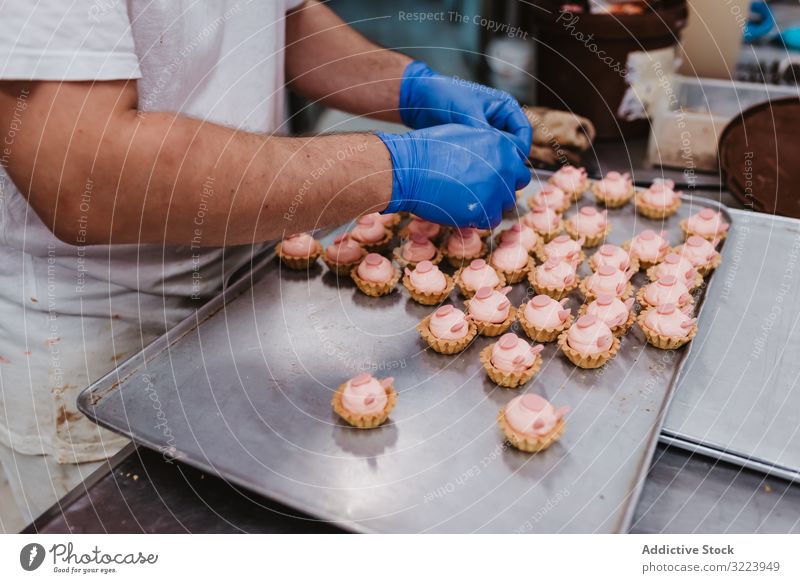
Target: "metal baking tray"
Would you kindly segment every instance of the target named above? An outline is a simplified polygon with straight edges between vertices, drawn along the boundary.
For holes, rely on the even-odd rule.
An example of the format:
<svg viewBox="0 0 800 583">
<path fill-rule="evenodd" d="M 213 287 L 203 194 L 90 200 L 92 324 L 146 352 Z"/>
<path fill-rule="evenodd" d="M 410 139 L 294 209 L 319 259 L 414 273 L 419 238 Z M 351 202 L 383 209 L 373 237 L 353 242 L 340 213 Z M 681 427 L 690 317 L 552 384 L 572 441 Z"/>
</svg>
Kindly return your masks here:
<svg viewBox="0 0 800 583">
<path fill-rule="evenodd" d="M 693 343 L 694 347 L 679 377 L 674 400 L 664 423 L 662 441 L 723 460 L 792 480 L 800 480 L 800 315 L 800 220 L 744 211 L 730 210 L 736 225 L 723 250 L 723 260 L 710 287 L 703 322 Z"/>
<path fill-rule="evenodd" d="M 318 517 L 360 532 L 626 532 L 655 446 L 672 389 L 688 349 L 664 352 L 648 346 L 636 327 L 625 337 L 619 354 L 603 369 L 588 371 L 574 367 L 549 344 L 543 353 L 543 370 L 522 390 L 538 392 L 558 406 L 571 405 L 564 436 L 546 451 L 533 456 L 504 446 L 496 421 L 497 412 L 520 391 L 498 388 L 487 379 L 477 356 L 491 339 L 480 338 L 459 356 L 443 356 L 426 349 L 414 326 L 433 309 L 412 302 L 403 288 L 381 299 L 363 296 L 348 279 L 338 278 L 320 265 L 307 272 L 289 272 L 268 256 L 244 278 L 156 342 L 84 391 L 79 400 L 80 409 L 99 424 L 233 482 Z M 331 411 L 330 400 L 336 386 L 363 369 L 394 378 L 399 402 L 388 423 L 370 432 L 348 428 Z M 678 222 L 692 207 L 687 197 L 679 215 L 662 222 L 635 215 L 632 204 L 609 213 L 614 226 L 609 241 L 621 243 L 643 228 L 667 228 L 674 245 L 682 239 Z M 510 295 L 517 306 L 529 291 L 519 283 Z M 694 210 L 700 205 L 727 210 L 707 200 L 694 200 Z M 576 294 L 568 305 L 576 311 L 581 302 Z M 463 301 L 454 290 L 450 299 L 460 307 Z M 592 194 L 586 193 L 583 203 L 592 203 Z M 326 244 L 339 230 L 323 237 Z"/>
</svg>

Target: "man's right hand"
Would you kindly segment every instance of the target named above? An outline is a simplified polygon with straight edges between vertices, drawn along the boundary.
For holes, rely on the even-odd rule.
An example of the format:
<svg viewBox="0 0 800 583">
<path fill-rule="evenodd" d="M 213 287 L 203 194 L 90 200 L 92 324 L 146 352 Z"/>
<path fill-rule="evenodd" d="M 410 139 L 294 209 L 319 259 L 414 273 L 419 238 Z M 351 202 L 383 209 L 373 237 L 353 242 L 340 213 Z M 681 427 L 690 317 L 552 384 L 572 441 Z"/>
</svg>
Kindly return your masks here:
<svg viewBox="0 0 800 583">
<path fill-rule="evenodd" d="M 516 202 L 515 191 L 530 183 L 531 175 L 516 147 L 512 135 L 492 129 L 483 129 L 454 124 L 448 124 L 410 132 L 406 134 L 377 134 L 385 144 L 391 156 L 393 178 L 392 199 L 385 212 L 408 211 L 433 222 L 461 227 L 491 228 L 499 224 L 503 212 L 512 208 Z"/>
</svg>

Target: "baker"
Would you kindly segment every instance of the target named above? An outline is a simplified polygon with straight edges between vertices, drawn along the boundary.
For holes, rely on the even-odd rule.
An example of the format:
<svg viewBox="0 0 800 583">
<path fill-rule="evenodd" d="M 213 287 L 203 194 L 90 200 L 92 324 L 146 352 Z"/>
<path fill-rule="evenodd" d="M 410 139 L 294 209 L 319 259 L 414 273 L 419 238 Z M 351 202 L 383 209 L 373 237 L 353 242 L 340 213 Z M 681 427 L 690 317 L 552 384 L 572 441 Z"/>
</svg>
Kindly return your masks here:
<svg viewBox="0 0 800 583">
<path fill-rule="evenodd" d="M 486 227 L 495 225 L 530 177 L 524 161 L 531 147 L 532 129 L 517 103 L 505 93 L 436 74 L 422 63 L 370 43 L 317 0 L 129 0 L 125 2 L 7 0 L 0 8 L 0 203 L 0 462 L 25 519 L 34 518 L 125 443 L 121 438 L 92 424 L 75 409 L 79 391 L 186 317 L 263 248 L 263 243 L 292 233 L 343 222 L 364 213 L 407 211 L 446 225 Z M 286 86 L 306 97 L 354 114 L 403 123 L 414 130 L 404 134 L 356 133 L 287 138 L 284 97 Z M 149 391 L 155 407 L 158 392 Z"/>
</svg>

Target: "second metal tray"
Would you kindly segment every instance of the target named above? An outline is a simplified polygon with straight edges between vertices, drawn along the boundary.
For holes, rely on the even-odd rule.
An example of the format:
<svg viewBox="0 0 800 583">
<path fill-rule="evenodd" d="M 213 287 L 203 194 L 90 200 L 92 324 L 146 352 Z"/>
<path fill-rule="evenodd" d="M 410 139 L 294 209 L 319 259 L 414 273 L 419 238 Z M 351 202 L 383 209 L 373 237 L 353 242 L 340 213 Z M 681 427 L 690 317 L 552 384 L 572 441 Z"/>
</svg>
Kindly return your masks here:
<svg viewBox="0 0 800 583">
<path fill-rule="evenodd" d="M 555 404 L 572 406 L 563 438 L 541 454 L 530 455 L 506 447 L 496 425 L 497 411 L 519 392 L 493 386 L 483 371 L 477 355 L 490 340 L 481 338 L 459 356 L 447 357 L 426 350 L 414 326 L 433 309 L 415 304 L 401 288 L 386 298 L 368 298 L 356 290 L 352 283 L 318 266 L 307 273 L 289 272 L 267 259 L 246 278 L 154 344 L 82 393 L 80 409 L 100 424 L 231 481 L 309 513 L 357 531 L 410 532 L 625 532 L 656 442 L 672 387 L 687 350 L 661 351 L 648 346 L 637 328 L 629 332 L 617 357 L 605 368 L 590 372 L 573 366 L 549 344 L 545 350 L 542 371 L 522 390 L 539 392 Z M 394 376 L 399 400 L 389 422 L 375 431 L 348 429 L 331 411 L 332 390 L 360 370 L 372 370 L 379 376 Z M 681 240 L 678 220 L 701 205 L 721 208 L 708 201 L 686 199 L 680 214 L 663 223 L 636 216 L 631 205 L 609 213 L 615 229 L 608 240 L 619 243 L 645 228 L 667 228 L 674 245 Z M 522 283 L 511 294 L 518 305 L 529 292 Z M 575 311 L 581 303 L 576 293 L 569 305 Z M 461 300 L 454 291 L 450 300 L 461 306 Z M 581 204 L 592 204 L 590 193 Z"/>
</svg>

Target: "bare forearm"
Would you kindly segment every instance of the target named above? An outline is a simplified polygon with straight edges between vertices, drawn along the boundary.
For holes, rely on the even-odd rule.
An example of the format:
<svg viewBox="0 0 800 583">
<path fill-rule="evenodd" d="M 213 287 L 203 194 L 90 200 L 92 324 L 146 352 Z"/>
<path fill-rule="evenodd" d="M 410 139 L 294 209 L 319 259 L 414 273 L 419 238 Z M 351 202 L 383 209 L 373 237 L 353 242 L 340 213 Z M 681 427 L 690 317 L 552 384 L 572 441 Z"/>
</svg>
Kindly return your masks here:
<svg viewBox="0 0 800 583">
<path fill-rule="evenodd" d="M 133 243 L 192 244 L 206 246 L 243 244 L 272 239 L 284 234 L 342 222 L 361 213 L 383 209 L 391 196 L 391 168 L 388 153 L 377 136 L 358 134 L 305 138 L 285 138 L 250 134 L 169 113 L 139 113 L 122 103 L 104 119 L 97 120 L 98 107 L 90 93 L 83 105 L 71 103 L 70 86 L 65 84 L 48 99 L 33 94 L 22 125 L 28 130 L 16 140 L 7 170 L 40 216 L 62 239 L 78 244 Z M 81 111 L 78 115 L 53 115 L 55 111 Z M 38 158 L 39 163 L 23 163 Z"/>
<path fill-rule="evenodd" d="M 400 123 L 398 109 L 400 83 L 404 69 L 411 60 L 405 55 L 379 47 L 350 27 L 325 6 L 315 0 L 311 0 L 287 17 L 287 33 L 286 66 L 288 80 L 293 89 L 304 96 L 321 100 L 328 105 L 356 114 L 366 115 Z"/>
</svg>

